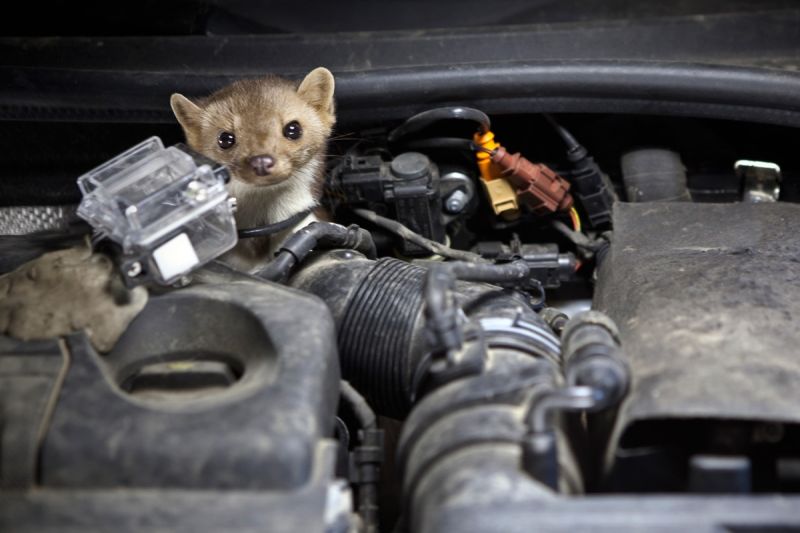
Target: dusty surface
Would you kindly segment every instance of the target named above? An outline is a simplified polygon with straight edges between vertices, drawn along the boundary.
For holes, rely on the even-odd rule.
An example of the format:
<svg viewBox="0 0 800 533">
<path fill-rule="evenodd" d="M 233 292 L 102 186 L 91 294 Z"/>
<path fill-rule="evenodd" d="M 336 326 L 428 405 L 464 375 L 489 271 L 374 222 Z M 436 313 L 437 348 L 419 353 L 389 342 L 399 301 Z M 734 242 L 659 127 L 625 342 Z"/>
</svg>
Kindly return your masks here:
<svg viewBox="0 0 800 533">
<path fill-rule="evenodd" d="M 48 253 L 23 265 L 16 270 L 0 277 L 0 333 L 22 340 L 46 339 L 85 330 L 93 346 L 101 352 L 109 351 L 131 321 L 142 309 L 147 301 L 147 290 L 141 287 L 128 291 L 117 277 L 110 259 L 104 255 L 94 254 L 87 248 L 80 247 Z"/>
<path fill-rule="evenodd" d="M 615 232 L 611 250 L 600 271 L 594 306 L 607 312 L 618 324 L 635 382 L 621 420 L 660 418 L 722 418 L 788 421 L 800 420 L 797 407 L 800 403 L 800 359 L 797 352 L 800 341 L 800 234 L 796 229 L 800 216 L 799 205 L 781 202 L 773 204 L 707 204 L 685 203 L 622 204 L 615 206 Z"/>
</svg>

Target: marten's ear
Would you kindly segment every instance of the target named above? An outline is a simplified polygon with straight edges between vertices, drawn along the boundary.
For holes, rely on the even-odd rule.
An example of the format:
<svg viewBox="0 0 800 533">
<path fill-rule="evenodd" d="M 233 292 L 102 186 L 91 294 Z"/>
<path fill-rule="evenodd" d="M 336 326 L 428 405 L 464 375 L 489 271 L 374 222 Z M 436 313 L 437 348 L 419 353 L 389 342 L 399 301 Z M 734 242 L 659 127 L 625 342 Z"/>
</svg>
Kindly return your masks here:
<svg viewBox="0 0 800 533">
<path fill-rule="evenodd" d="M 171 108 L 177 119 L 183 128 L 188 141 L 191 133 L 195 132 L 199 132 L 201 125 L 201 121 L 202 109 L 197 105 L 184 96 L 178 93 L 171 94 L 170 102 Z"/>
<path fill-rule="evenodd" d="M 297 90 L 298 95 L 316 109 L 321 112 L 333 114 L 334 110 L 334 102 L 333 97 L 335 84 L 333 75 L 329 70 L 323 67 L 318 67 L 309 73 L 300 84 Z"/>
</svg>

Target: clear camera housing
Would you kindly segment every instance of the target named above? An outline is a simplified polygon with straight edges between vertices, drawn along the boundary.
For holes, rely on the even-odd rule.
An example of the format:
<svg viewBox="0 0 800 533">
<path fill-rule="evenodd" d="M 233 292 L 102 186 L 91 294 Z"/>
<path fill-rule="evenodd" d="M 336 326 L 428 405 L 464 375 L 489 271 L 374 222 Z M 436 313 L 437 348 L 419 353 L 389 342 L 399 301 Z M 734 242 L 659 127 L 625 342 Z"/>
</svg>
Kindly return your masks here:
<svg viewBox="0 0 800 533">
<path fill-rule="evenodd" d="M 227 174 L 223 168 L 212 168 L 210 159 L 199 163 L 192 155 L 174 146 L 165 148 L 160 138 L 153 136 L 83 175 L 77 181 L 83 196 L 77 214 L 91 224 L 98 232 L 120 245 L 124 254 L 123 271 L 131 282 L 152 280 L 162 284 L 170 284 L 230 249 L 237 243 L 237 236 L 232 205 L 225 186 Z"/>
</svg>

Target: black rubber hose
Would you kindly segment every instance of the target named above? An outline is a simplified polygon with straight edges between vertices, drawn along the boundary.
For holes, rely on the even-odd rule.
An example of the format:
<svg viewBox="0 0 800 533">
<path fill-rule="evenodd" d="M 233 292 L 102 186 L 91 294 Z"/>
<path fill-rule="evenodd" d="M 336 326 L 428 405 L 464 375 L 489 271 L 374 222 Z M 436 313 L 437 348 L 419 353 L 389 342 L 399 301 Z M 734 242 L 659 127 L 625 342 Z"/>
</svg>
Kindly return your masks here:
<svg viewBox="0 0 800 533">
<path fill-rule="evenodd" d="M 628 202 L 675 201 L 690 201 L 691 197 L 687 184 L 686 170 L 678 153 L 670 150 L 657 148 L 648 148 L 630 151 L 624 154 L 621 159 L 622 176 L 625 187 Z"/>
<path fill-rule="evenodd" d="M 563 350 L 563 365 L 567 384 L 592 387 L 601 391 L 606 404 L 598 407 L 606 407 L 620 402 L 627 392 L 630 384 L 630 370 L 621 347 L 618 328 L 614 322 L 606 315 L 597 311 L 591 310 L 577 315 L 567 322 L 562 334 Z"/>
<path fill-rule="evenodd" d="M 402 124 L 390 132 L 388 136 L 388 140 L 391 144 L 410 134 L 415 133 L 434 123 L 442 120 L 453 119 L 467 120 L 478 123 L 482 134 L 490 130 L 491 124 L 489 117 L 483 112 L 477 109 L 467 107 L 455 106 L 437 108 L 419 113 L 409 118 Z"/>
<path fill-rule="evenodd" d="M 435 138 L 415 140 L 404 144 L 407 149 L 413 150 L 436 149 L 452 149 L 473 152 L 478 149 L 474 143 L 468 139 L 453 137 L 435 137 Z"/>
<path fill-rule="evenodd" d="M 265 267 L 256 273 L 256 276 L 272 281 L 281 281 L 287 278 L 292 268 L 303 262 L 308 255 L 315 249 L 330 249 L 334 248 L 353 249 L 372 259 L 376 258 L 376 249 L 370 233 L 355 225 L 347 227 L 336 224 L 321 222 L 313 222 L 290 236 L 281 246 L 275 258 Z"/>
<path fill-rule="evenodd" d="M 256 276 L 271 281 L 280 281 L 286 278 L 290 270 L 299 262 L 293 254 L 285 251 L 281 251 L 276 256 L 266 267 L 256 273 Z"/>
<path fill-rule="evenodd" d="M 400 420 L 407 414 L 413 394 L 412 376 L 424 349 L 424 332 L 420 326 L 423 303 L 422 289 L 425 269 L 393 258 L 383 258 L 374 263 L 362 262 L 363 269 L 356 274 L 354 289 L 345 295 L 333 285 L 352 278 L 355 270 L 348 260 L 315 271 L 316 283 L 298 288 L 317 294 L 333 308 L 338 327 L 338 345 L 343 378 L 349 381 L 362 393 L 377 412 Z"/>
<path fill-rule="evenodd" d="M 350 405 L 362 429 L 373 429 L 377 427 L 377 421 L 375 413 L 369 405 L 365 398 L 346 380 L 341 380 L 341 385 L 340 390 L 342 398 Z"/>
<path fill-rule="evenodd" d="M 435 343 L 434 350 L 447 352 L 462 347 L 463 334 L 459 318 L 459 311 L 452 294 L 456 280 L 494 283 L 523 282 L 528 276 L 531 268 L 522 260 L 499 265 L 459 262 L 443 263 L 434 265 L 428 270 L 424 285 L 426 326 L 430 333 L 431 340 Z"/>
<path fill-rule="evenodd" d="M 360 443 L 353 451 L 353 463 L 356 470 L 355 474 L 358 502 L 357 510 L 363 521 L 363 532 L 368 533 L 377 533 L 379 512 L 378 501 L 378 489 L 380 466 L 383 461 L 384 448 L 383 441 L 383 431 L 377 427 L 377 419 L 375 413 L 361 394 L 346 380 L 341 380 L 340 392 L 343 399 L 351 406 L 360 426 L 359 437 Z"/>
<path fill-rule="evenodd" d="M 377 413 L 402 421 L 419 395 L 419 377 L 429 365 L 430 348 L 425 313 L 425 282 L 428 270 L 391 257 L 373 261 L 328 253 L 306 263 L 299 272 L 291 277 L 292 286 L 321 298 L 329 306 L 337 324 L 337 340 L 342 376 L 362 394 Z M 469 321 L 470 327 L 478 325 L 482 318 L 501 318 L 492 328 L 484 329 L 486 343 L 490 346 L 532 354 L 538 359 L 546 360 L 558 367 L 560 350 L 558 341 L 528 303 L 528 298 L 488 284 L 457 282 L 452 294 Z M 491 278 L 481 275 L 481 280 L 502 278 L 506 282 L 517 276 L 497 276 L 498 271 L 493 269 Z M 515 267 L 503 265 L 502 270 Z"/>
</svg>

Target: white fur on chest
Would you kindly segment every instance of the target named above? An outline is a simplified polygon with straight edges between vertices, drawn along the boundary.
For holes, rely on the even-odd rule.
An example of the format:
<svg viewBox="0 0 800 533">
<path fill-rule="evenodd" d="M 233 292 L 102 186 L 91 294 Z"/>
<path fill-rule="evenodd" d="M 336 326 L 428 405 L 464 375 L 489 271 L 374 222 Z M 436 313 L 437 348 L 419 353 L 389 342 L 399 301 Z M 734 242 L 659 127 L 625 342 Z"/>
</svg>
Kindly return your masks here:
<svg viewBox="0 0 800 533">
<path fill-rule="evenodd" d="M 273 186 L 254 186 L 234 178 L 228 185 L 229 194 L 237 199 L 237 208 L 235 216 L 238 229 L 250 228 L 283 221 L 300 212 L 312 209 L 317 206 L 318 202 L 313 193 L 322 171 L 322 158 L 313 159 L 284 182 Z M 310 214 L 293 227 L 270 237 L 242 239 L 234 249 L 221 257 L 223 261 L 238 269 L 252 272 L 259 269 L 271 260 L 279 245 L 291 234 L 317 218 Z"/>
<path fill-rule="evenodd" d="M 237 209 L 235 217 L 239 228 L 244 228 L 275 223 L 286 219 L 299 212 L 315 207 L 318 203 L 312 192 L 314 189 L 322 171 L 322 162 L 318 159 L 312 159 L 309 163 L 297 170 L 292 176 L 282 183 L 271 186 L 254 186 L 234 178 L 228 185 L 229 194 L 237 199 Z"/>
</svg>

